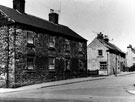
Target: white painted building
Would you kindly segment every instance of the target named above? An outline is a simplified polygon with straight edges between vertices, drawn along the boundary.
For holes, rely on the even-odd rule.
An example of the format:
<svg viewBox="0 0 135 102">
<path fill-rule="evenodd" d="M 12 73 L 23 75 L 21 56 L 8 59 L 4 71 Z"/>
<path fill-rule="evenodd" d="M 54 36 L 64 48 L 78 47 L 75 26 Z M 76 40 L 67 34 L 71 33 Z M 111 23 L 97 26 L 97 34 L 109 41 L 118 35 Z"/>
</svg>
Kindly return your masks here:
<svg viewBox="0 0 135 102">
<path fill-rule="evenodd" d="M 126 61 L 125 57 L 125 53 L 124 53 L 117 47 L 113 44 L 110 43 L 108 38 L 105 34 L 105 36 L 101 33 L 99 34 L 98 34 L 96 38 L 88 45 L 87 49 L 87 53 L 88 59 L 87 57 L 88 64 L 87 62 L 88 66 L 88 70 L 92 71 L 97 70 L 98 70 L 100 75 L 109 75 L 115 73 L 120 73 L 123 69 L 125 67 Z"/>
<path fill-rule="evenodd" d="M 131 47 L 133 46 L 131 45 L 130 44 L 127 48 L 126 58 L 127 60 L 127 67 L 131 67 L 131 66 L 135 65 L 135 49 Z"/>
</svg>

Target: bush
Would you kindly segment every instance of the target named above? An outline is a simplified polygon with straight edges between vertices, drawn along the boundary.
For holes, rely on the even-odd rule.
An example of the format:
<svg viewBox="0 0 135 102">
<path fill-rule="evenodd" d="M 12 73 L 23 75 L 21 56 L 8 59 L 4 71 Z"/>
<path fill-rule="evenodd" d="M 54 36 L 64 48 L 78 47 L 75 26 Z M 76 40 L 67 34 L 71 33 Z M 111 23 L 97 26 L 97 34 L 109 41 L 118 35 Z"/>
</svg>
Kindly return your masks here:
<svg viewBox="0 0 135 102">
<path fill-rule="evenodd" d="M 129 69 L 130 73 L 132 71 L 135 71 L 135 65 L 132 65 Z"/>
</svg>

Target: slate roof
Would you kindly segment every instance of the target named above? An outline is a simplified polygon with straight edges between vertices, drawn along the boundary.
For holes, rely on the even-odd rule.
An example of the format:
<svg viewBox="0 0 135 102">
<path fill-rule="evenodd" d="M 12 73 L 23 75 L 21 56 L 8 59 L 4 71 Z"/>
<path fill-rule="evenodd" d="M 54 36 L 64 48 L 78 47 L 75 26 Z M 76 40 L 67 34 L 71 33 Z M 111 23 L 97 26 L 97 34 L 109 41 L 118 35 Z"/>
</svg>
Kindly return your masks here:
<svg viewBox="0 0 135 102">
<path fill-rule="evenodd" d="M 135 55 L 135 48 L 131 48 L 131 50 Z"/>
<path fill-rule="evenodd" d="M 104 45 L 105 45 L 105 47 L 109 48 L 109 49 L 114 51 L 125 55 L 125 53 L 115 45 L 111 43 L 106 41 L 103 39 L 96 38 Z"/>
<path fill-rule="evenodd" d="M 57 24 L 55 24 L 46 20 L 40 18 L 35 16 L 30 15 L 25 13 L 26 14 L 23 14 L 13 9 L 0 5 L 0 10 L 1 10 L 9 17 L 15 21 L 15 23 L 19 23 L 24 24 L 35 27 L 47 30 L 58 33 L 62 34 L 64 37 L 64 35 L 72 37 L 78 39 L 85 41 L 88 41 L 75 32 L 68 27 L 63 25 Z"/>
</svg>

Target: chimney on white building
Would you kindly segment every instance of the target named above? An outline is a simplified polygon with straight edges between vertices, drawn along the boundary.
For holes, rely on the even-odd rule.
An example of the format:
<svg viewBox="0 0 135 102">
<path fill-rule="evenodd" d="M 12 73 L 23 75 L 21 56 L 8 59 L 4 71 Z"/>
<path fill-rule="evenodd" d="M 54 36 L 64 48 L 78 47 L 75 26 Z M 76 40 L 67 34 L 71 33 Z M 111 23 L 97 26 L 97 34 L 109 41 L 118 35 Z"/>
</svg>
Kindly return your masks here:
<svg viewBox="0 0 135 102">
<path fill-rule="evenodd" d="M 97 38 L 99 39 L 103 39 L 104 38 L 102 33 L 101 31 L 98 35 L 97 33 Z"/>
</svg>

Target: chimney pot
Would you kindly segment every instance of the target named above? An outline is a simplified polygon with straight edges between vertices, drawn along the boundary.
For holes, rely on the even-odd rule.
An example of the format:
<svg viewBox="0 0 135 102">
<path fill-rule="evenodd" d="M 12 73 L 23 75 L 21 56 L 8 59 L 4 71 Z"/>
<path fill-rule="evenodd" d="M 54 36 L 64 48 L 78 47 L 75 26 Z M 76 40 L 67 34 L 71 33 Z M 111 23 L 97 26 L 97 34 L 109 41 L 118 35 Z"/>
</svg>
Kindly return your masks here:
<svg viewBox="0 0 135 102">
<path fill-rule="evenodd" d="M 109 42 L 109 39 L 107 35 L 104 35 L 104 40 L 107 42 Z"/>
</svg>

